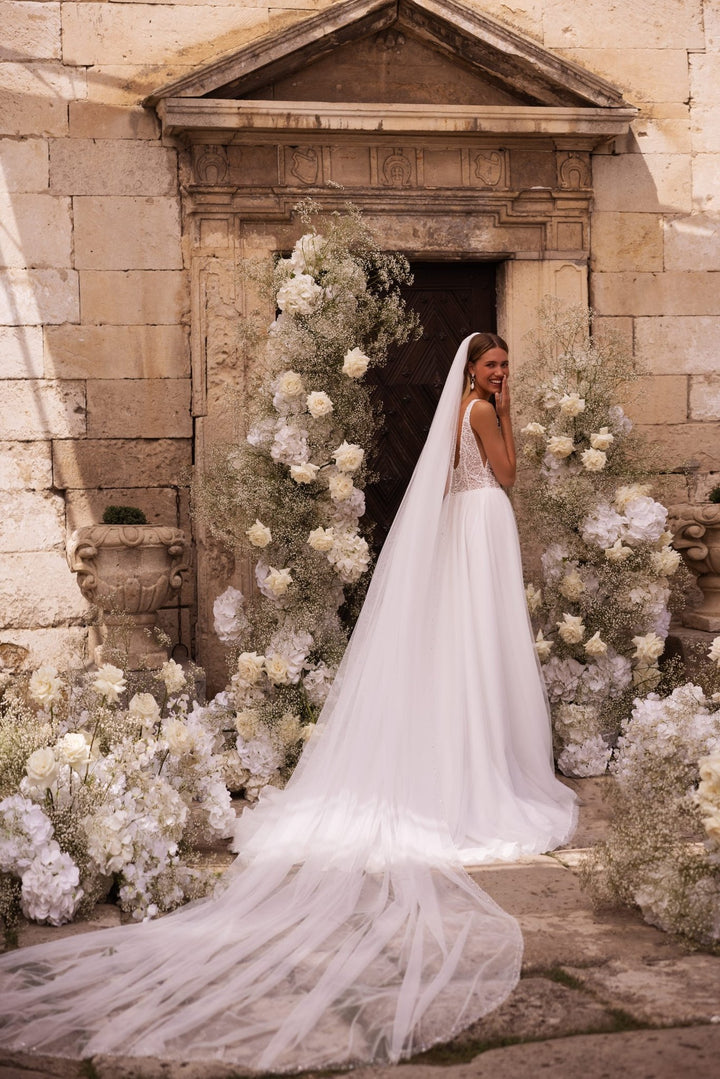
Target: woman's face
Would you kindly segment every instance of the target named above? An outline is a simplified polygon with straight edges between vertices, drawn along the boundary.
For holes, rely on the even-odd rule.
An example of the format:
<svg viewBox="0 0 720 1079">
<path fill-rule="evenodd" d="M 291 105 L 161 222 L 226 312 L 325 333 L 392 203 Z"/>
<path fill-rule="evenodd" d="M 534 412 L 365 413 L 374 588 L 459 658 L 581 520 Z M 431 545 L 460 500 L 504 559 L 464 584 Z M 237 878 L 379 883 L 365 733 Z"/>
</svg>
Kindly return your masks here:
<svg viewBox="0 0 720 1079">
<path fill-rule="evenodd" d="M 502 349 L 498 347 L 494 347 L 485 352 L 475 361 L 469 365 L 469 370 L 475 377 L 475 389 L 477 393 L 487 398 L 501 390 L 503 376 L 508 376 L 509 370 L 508 354 Z"/>
</svg>

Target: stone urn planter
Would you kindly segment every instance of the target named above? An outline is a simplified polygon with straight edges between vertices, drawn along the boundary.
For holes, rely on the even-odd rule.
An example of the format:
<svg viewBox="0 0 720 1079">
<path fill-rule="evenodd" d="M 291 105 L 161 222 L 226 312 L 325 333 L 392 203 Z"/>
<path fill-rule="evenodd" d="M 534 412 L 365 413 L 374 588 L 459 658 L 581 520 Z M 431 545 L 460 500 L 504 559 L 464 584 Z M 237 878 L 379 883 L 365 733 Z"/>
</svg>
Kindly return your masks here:
<svg viewBox="0 0 720 1079">
<path fill-rule="evenodd" d="M 668 526 L 674 533 L 673 546 L 681 555 L 687 566 L 697 578 L 697 584 L 703 595 L 702 603 L 696 608 L 683 612 L 682 621 L 687 626 L 711 632 L 720 632 L 720 504 L 707 503 L 669 507 L 668 512 Z"/>
<path fill-rule="evenodd" d="M 157 669 L 168 659 L 167 652 L 154 639 L 152 632 L 157 623 L 157 610 L 178 594 L 182 584 L 182 573 L 187 570 L 186 557 L 187 542 L 183 531 L 173 527 L 150 525 L 99 524 L 80 528 L 71 534 L 67 546 L 68 563 L 84 596 L 101 611 L 101 625 L 90 632 L 95 663 L 117 662 L 120 655 L 124 667 L 130 670 Z"/>
</svg>

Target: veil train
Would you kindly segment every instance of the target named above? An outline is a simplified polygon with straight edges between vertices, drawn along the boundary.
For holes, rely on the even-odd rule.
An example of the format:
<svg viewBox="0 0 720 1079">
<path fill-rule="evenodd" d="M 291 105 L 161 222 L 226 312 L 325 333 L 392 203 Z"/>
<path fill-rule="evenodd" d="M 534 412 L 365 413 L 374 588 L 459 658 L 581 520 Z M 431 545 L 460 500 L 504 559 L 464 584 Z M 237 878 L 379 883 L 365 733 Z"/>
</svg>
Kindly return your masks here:
<svg viewBox="0 0 720 1079">
<path fill-rule="evenodd" d="M 216 1059 L 260 1072 L 397 1061 L 450 1036 L 502 1002 L 518 980 L 522 943 L 518 924 L 467 877 L 449 828 L 437 770 L 443 730 L 434 622 L 439 596 L 437 556 L 443 525 L 442 507 L 452 463 L 468 336 L 456 353 L 427 441 L 381 555 L 366 600 L 320 720 L 285 791 L 273 791 L 239 821 L 236 847 L 240 853 L 215 897 L 189 905 L 155 922 L 98 931 L 0 956 L 0 1044 L 63 1056 L 125 1055 L 187 1060 Z"/>
</svg>

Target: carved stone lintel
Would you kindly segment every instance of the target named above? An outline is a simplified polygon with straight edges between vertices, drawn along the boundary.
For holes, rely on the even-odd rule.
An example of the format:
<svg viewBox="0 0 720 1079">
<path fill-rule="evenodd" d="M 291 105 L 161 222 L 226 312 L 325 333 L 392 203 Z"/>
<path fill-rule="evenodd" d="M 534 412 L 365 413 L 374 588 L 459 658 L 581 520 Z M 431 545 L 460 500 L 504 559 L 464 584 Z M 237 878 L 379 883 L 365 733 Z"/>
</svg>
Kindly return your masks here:
<svg viewBox="0 0 720 1079">
<path fill-rule="evenodd" d="M 669 507 L 669 525 L 674 532 L 673 547 L 678 550 L 689 569 L 697 578 L 697 583 L 703 595 L 702 603 L 696 608 L 683 612 L 682 619 L 685 625 L 708 631 L 720 631 L 720 504 L 700 504 Z"/>
</svg>

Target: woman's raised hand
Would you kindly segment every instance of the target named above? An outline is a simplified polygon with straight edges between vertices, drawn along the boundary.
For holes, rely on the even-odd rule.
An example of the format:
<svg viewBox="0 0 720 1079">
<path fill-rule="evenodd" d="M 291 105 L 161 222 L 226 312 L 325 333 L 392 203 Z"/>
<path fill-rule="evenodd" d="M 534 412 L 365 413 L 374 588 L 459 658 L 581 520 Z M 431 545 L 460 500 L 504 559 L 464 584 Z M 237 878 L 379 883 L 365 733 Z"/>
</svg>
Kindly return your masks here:
<svg viewBox="0 0 720 1079">
<path fill-rule="evenodd" d="M 510 417 L 510 396 L 507 375 L 503 375 L 501 388 L 499 392 L 495 394 L 495 406 L 498 417 L 502 419 Z"/>
</svg>

